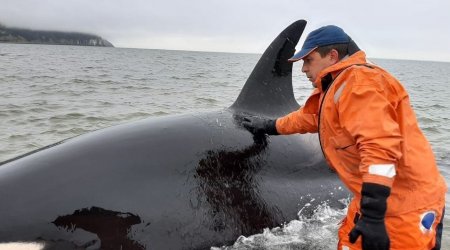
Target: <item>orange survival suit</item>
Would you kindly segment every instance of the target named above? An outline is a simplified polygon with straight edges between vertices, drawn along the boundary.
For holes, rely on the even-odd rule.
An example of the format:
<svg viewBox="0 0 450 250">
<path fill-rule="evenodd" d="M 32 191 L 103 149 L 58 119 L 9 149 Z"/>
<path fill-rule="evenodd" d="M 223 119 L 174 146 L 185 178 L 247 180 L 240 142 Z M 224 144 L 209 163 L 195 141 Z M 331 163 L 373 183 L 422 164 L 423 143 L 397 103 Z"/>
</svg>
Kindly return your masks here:
<svg viewBox="0 0 450 250">
<path fill-rule="evenodd" d="M 379 184 L 392 188 L 387 203 L 385 225 L 391 242 L 390 249 L 432 249 L 435 245 L 436 227 L 441 219 L 445 202 L 446 183 L 439 172 L 429 143 L 419 128 L 414 112 L 411 107 L 408 94 L 398 80 L 379 67 L 367 62 L 363 51 L 359 51 L 320 72 L 315 82 L 317 86 L 302 108 L 276 120 L 276 129 L 279 134 L 308 133 L 318 132 L 321 146 L 327 161 L 354 196 L 349 206 L 347 216 L 344 220 L 339 231 L 339 249 L 361 249 L 360 239 L 354 244 L 349 243 L 348 235 L 360 213 L 361 188 L 364 182 Z M 421 224 L 422 218 L 432 212 L 435 217 L 428 228 Z"/>
</svg>

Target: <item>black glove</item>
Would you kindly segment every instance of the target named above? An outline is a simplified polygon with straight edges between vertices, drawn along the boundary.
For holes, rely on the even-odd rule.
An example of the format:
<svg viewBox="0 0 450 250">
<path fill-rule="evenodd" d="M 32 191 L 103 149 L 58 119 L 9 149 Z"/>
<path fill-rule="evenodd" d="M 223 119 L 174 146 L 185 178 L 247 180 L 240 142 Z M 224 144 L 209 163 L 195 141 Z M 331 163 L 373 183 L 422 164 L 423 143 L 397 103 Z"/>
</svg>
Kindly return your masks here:
<svg viewBox="0 0 450 250">
<path fill-rule="evenodd" d="M 278 133 L 276 129 L 276 120 L 266 119 L 268 118 L 256 117 L 244 117 L 242 124 L 245 128 L 255 135 L 261 135 L 265 134 L 272 135 L 278 135 Z"/>
<path fill-rule="evenodd" d="M 363 183 L 362 189 L 361 210 L 362 216 L 356 223 L 349 235 L 349 239 L 351 243 L 355 243 L 360 234 L 362 238 L 362 250 L 389 250 L 390 242 L 386 229 L 384 221 L 387 206 L 386 201 L 390 193 L 390 188 L 379 184 L 369 183 Z"/>
</svg>

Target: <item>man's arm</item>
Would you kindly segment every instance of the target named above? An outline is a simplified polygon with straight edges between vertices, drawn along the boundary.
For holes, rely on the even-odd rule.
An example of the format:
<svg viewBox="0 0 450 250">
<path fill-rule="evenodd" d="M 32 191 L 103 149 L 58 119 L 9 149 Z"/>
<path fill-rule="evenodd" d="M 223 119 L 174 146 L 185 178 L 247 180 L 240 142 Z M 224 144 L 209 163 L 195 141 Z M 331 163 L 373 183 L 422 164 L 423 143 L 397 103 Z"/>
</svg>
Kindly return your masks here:
<svg viewBox="0 0 450 250">
<path fill-rule="evenodd" d="M 289 134 L 302 133 L 300 134 L 309 133 L 318 133 L 318 114 L 309 114 L 305 112 L 304 107 L 302 108 L 276 120 L 276 129 L 279 134 L 283 134 L 285 135 Z"/>
<path fill-rule="evenodd" d="M 305 105 L 296 111 L 292 112 L 285 116 L 277 119 L 270 119 L 262 117 L 245 117 L 242 125 L 254 134 L 265 134 L 274 135 L 283 134 L 283 135 L 299 133 L 316 133 L 318 130 L 318 112 L 320 93 L 316 88 L 306 102 Z"/>
</svg>

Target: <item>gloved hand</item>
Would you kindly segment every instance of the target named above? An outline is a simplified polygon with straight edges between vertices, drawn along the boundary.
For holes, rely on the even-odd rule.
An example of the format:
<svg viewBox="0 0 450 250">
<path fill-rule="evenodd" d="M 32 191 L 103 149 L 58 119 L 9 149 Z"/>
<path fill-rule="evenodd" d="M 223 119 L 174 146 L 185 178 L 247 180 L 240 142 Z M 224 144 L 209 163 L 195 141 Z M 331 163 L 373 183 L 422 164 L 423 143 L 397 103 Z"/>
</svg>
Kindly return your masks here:
<svg viewBox="0 0 450 250">
<path fill-rule="evenodd" d="M 265 134 L 272 135 L 278 135 L 278 133 L 276 129 L 276 120 L 266 119 L 268 118 L 256 117 L 244 117 L 242 124 L 245 128 L 255 135 L 261 135 Z"/>
<path fill-rule="evenodd" d="M 362 217 L 356 224 L 350 233 L 349 238 L 351 243 L 355 243 L 357 239 L 361 234 L 362 238 L 362 250 L 388 250 L 390 245 L 389 237 L 388 237 L 385 225 L 383 220 L 374 220 L 368 217 Z"/>
<path fill-rule="evenodd" d="M 386 201 L 390 193 L 390 188 L 379 184 L 369 183 L 363 183 L 361 205 L 361 210 L 362 216 L 355 225 L 355 226 L 349 234 L 349 241 L 354 244 L 360 235 L 362 238 L 362 250 L 389 250 L 390 244 L 389 236 L 388 236 L 384 222 L 386 209 L 387 208 Z"/>
</svg>

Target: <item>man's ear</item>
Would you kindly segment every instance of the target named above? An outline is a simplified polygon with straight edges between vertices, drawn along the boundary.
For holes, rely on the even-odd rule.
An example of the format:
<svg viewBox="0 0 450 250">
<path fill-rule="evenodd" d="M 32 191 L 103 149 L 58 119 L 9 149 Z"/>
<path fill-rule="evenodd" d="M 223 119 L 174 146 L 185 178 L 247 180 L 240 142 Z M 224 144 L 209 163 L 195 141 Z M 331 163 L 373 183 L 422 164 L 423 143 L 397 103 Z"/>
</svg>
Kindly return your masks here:
<svg viewBox="0 0 450 250">
<path fill-rule="evenodd" d="M 329 53 L 330 59 L 333 64 L 338 62 L 339 60 L 339 54 L 337 50 L 336 49 L 332 49 Z"/>
</svg>

